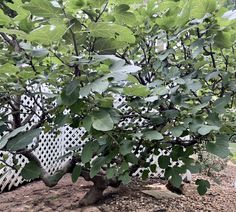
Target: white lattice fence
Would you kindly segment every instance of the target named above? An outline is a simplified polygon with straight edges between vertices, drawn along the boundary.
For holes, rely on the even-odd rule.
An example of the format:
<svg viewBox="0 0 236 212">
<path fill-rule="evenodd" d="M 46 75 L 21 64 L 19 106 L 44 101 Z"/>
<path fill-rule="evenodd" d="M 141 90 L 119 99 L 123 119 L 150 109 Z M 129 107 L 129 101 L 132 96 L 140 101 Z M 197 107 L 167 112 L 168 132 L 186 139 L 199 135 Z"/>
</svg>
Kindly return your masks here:
<svg viewBox="0 0 236 212">
<path fill-rule="evenodd" d="M 85 130 L 81 128 L 77 129 L 73 129 L 68 126 L 65 126 L 60 129 L 61 133 L 57 136 L 53 133 L 41 133 L 39 145 L 36 150 L 34 150 L 35 155 L 37 156 L 48 173 L 52 174 L 56 171 L 61 168 L 66 161 L 70 159 L 70 157 L 60 160 L 60 157 L 69 152 L 68 148 L 76 146 L 81 151 L 86 141 L 81 138 L 85 135 Z M 16 187 L 23 183 L 24 181 L 20 175 L 21 170 L 28 161 L 24 156 L 20 155 L 13 156 L 7 152 L 0 151 L 0 159 L 8 157 L 6 161 L 9 165 L 4 168 L 0 170 L 0 191 L 9 190 L 13 187 Z M 128 111 L 132 113 L 131 109 L 125 103 L 125 99 L 121 97 L 117 97 L 115 102 L 114 107 L 118 108 L 123 111 Z M 26 96 L 24 96 L 22 100 L 22 112 L 28 108 L 24 105 L 31 106 L 35 100 Z M 138 125 L 142 125 L 145 120 L 139 119 L 135 120 L 127 119 L 119 125 L 125 125 L 132 122 Z M 158 156 L 152 155 L 147 160 L 153 163 L 157 163 Z M 151 173 L 150 176 L 159 176 L 164 172 L 159 168 L 155 174 Z M 139 169 L 134 175 L 139 177 L 142 173 L 143 169 Z M 21 168 L 17 171 L 10 167 L 17 164 Z M 35 115 L 32 122 L 30 124 L 32 125 L 38 121 L 38 117 Z M 165 153 L 160 151 L 160 155 L 165 154 Z M 24 120 L 24 115 L 21 116 L 22 120 Z M 34 144 L 33 142 L 29 148 L 31 148 Z M 139 153 L 143 150 L 140 148 Z M 145 113 L 145 109 L 143 109 L 143 113 Z M 37 103 L 40 104 L 40 102 Z"/>
</svg>

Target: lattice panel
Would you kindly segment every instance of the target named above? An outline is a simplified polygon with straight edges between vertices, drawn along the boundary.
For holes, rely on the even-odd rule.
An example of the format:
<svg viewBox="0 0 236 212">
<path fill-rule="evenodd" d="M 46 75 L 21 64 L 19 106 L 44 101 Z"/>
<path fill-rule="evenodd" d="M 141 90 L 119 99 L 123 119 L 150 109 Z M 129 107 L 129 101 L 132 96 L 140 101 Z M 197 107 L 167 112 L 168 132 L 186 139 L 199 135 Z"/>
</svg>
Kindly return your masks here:
<svg viewBox="0 0 236 212">
<path fill-rule="evenodd" d="M 60 129 L 61 133 L 57 136 L 53 133 L 42 133 L 38 139 L 40 139 L 39 146 L 34 152 L 41 162 L 44 167 L 48 173 L 52 174 L 56 171 L 61 168 L 66 161 L 71 158 L 61 159 L 59 158 L 69 152 L 68 148 L 75 147 L 75 146 L 81 151 L 87 139 L 83 140 L 82 138 L 85 134 L 85 130 L 81 128 L 79 129 L 73 129 L 68 126 L 65 126 Z M 14 156 L 6 152 L 0 152 L 0 159 L 8 155 L 7 163 L 10 165 L 0 170 L 0 191 L 9 190 L 13 187 L 17 187 L 19 185 L 24 182 L 24 181 L 20 175 L 21 170 L 28 161 L 23 155 Z M 125 104 L 125 98 L 119 97 L 121 96 L 116 96 L 115 99 L 114 106 L 124 112 L 133 113 L 130 107 Z M 29 112 L 29 108 L 35 100 L 33 101 L 32 97 L 23 96 L 22 100 L 22 106 L 21 110 L 24 114 L 24 112 Z M 120 125 L 127 125 L 131 122 L 137 124 L 141 127 L 144 123 L 144 119 L 133 119 L 129 118 L 120 123 Z M 39 119 L 37 115 L 40 115 L 40 110 L 38 110 L 38 114 L 34 115 L 32 121 L 30 125 L 36 124 Z M 157 164 L 158 156 L 152 155 L 148 158 L 148 162 L 150 161 Z M 156 173 L 154 174 L 150 172 L 151 177 L 163 175 L 163 170 L 158 169 Z M 15 163 L 21 167 L 18 171 L 12 169 L 11 166 Z M 139 169 L 133 176 L 141 176 L 144 169 Z M 143 107 L 142 111 L 144 114 L 147 110 Z M 22 115 L 21 119 L 24 121 L 26 116 Z M 160 155 L 165 154 L 165 153 L 160 151 Z M 34 143 L 29 146 L 30 149 L 34 144 Z M 143 151 L 140 147 L 139 153 Z M 37 100 L 39 105 L 41 104 L 39 100 Z M 47 88 L 45 92 L 48 92 Z"/>
</svg>

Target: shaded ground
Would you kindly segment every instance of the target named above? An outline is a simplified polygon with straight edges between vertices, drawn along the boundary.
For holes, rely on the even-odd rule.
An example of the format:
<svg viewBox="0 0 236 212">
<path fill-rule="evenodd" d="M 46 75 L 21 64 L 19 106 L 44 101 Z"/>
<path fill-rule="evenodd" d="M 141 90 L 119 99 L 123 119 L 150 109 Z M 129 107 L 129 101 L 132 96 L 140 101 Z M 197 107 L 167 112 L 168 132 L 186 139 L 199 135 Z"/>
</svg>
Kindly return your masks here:
<svg viewBox="0 0 236 212">
<path fill-rule="evenodd" d="M 215 211 L 219 212 L 223 211 L 232 212 L 236 212 L 236 189 L 234 186 L 236 179 L 236 165 L 230 163 L 226 169 L 218 174 L 221 184 L 219 185 L 213 182 L 209 191 L 205 196 L 201 197 L 196 192 L 196 188 L 194 184 L 189 184 L 184 187 L 185 195 L 182 195 L 172 198 L 157 199 L 141 192 L 144 190 L 151 189 L 159 190 L 164 189 L 161 181 L 152 179 L 148 182 L 143 183 L 136 181 L 127 187 L 123 187 L 118 190 L 110 190 L 106 192 L 107 195 L 104 201 L 99 203 L 95 207 L 85 208 L 79 208 L 78 203 L 79 201 L 88 190 L 91 184 L 81 179 L 78 180 L 76 184 L 71 183 L 70 176 L 65 176 L 57 186 L 53 188 L 46 188 L 42 182 L 34 182 L 21 187 L 13 191 L 0 194 L 0 211 L 24 212 L 31 211 L 41 211 L 46 212 L 57 211 L 100 212 L 98 211 L 107 212 L 115 211 L 124 212 L 135 211 L 140 212 L 189 211 L 187 212 L 204 211 Z"/>
</svg>

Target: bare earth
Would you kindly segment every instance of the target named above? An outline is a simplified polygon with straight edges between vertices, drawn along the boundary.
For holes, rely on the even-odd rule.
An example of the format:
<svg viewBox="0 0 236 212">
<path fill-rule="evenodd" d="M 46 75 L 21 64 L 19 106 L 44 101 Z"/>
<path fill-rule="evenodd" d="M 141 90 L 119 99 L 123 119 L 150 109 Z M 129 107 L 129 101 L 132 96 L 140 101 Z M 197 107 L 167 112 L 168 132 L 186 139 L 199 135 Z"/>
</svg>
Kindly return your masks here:
<svg viewBox="0 0 236 212">
<path fill-rule="evenodd" d="M 200 211 L 205 212 L 221 212 L 225 211 L 230 212 L 236 212 L 236 188 L 234 184 L 236 180 L 236 165 L 229 163 L 227 168 L 221 172 L 217 174 L 218 178 L 222 181 L 219 185 L 212 181 L 211 182 L 211 188 L 204 197 L 199 196 L 196 192 L 196 188 L 194 183 L 185 185 L 184 190 L 186 195 L 180 195 L 169 198 L 161 197 L 166 191 L 160 192 L 164 187 L 162 186 L 163 182 L 153 179 L 146 182 L 140 182 L 136 181 L 130 185 L 125 187 L 121 187 L 119 190 L 109 189 L 106 192 L 106 197 L 103 202 L 98 203 L 96 206 L 84 208 L 79 208 L 79 201 L 88 190 L 92 184 L 81 179 L 80 179 L 74 184 L 72 183 L 69 175 L 65 176 L 55 188 L 47 188 L 41 181 L 30 183 L 12 191 L 0 194 L 0 211 L 24 212 L 33 211 L 43 212 L 60 211 L 97 212 L 101 211 L 104 212 L 127 212 L 131 211 L 144 212 L 163 212 L 168 211 L 175 212 L 179 212 L 183 211 L 190 212 Z M 156 198 L 155 198 L 143 193 L 142 190 L 151 190 L 157 193 L 157 197 L 160 193 L 162 195 Z"/>
</svg>

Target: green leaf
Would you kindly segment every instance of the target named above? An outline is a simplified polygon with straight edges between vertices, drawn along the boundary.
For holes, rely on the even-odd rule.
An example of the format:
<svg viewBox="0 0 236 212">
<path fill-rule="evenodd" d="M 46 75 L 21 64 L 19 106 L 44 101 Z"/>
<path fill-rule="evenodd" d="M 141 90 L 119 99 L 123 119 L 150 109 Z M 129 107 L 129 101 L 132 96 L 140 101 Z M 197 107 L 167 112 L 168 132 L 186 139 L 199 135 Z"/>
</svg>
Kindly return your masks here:
<svg viewBox="0 0 236 212">
<path fill-rule="evenodd" d="M 125 161 L 124 161 L 120 164 L 119 173 L 123 173 L 127 171 L 129 168 L 129 164 Z"/>
<path fill-rule="evenodd" d="M 19 38 L 26 39 L 28 35 L 24 32 L 20 30 L 14 29 L 12 29 L 0 28 L 0 32 L 1 32 L 11 35 L 16 35 L 18 38 L 19 40 Z"/>
<path fill-rule="evenodd" d="M 192 51 L 192 55 L 193 59 L 197 57 L 202 51 L 204 46 L 204 39 L 201 38 L 192 43 L 190 47 Z"/>
<path fill-rule="evenodd" d="M 23 8 L 24 2 L 23 4 L 22 0 L 14 0 L 13 3 L 12 3 L 8 1 L 9 2 L 5 4 L 11 9 L 11 10 L 16 11 L 17 15 L 15 16 L 13 20 L 20 23 L 18 24 L 21 25 L 22 25 L 22 20 L 27 20 L 28 16 L 29 18 L 30 12 L 24 9 Z"/>
<path fill-rule="evenodd" d="M 38 28 L 37 28 L 30 32 L 30 33 L 27 37 L 28 40 L 33 42 L 37 42 L 41 44 L 49 45 L 60 40 L 65 33 L 66 31 L 66 27 L 62 24 L 58 25 L 60 24 L 55 25 L 54 24 L 50 25 L 43 25 Z"/>
<path fill-rule="evenodd" d="M 125 161 L 129 163 L 136 164 L 138 164 L 138 160 L 139 161 L 137 157 L 134 153 L 128 153 L 130 154 L 126 154 L 125 157 Z"/>
<path fill-rule="evenodd" d="M 112 108 L 113 106 L 113 99 L 114 101 L 113 97 L 106 97 L 102 99 L 100 99 L 99 103 L 102 108 Z"/>
<path fill-rule="evenodd" d="M 158 58 L 162 61 L 166 59 L 169 55 L 174 54 L 175 54 L 175 50 L 173 49 L 167 49 L 167 50 L 163 52 L 163 53 L 158 55 Z"/>
<path fill-rule="evenodd" d="M 104 110 L 103 111 L 97 112 L 93 114 L 93 122 L 92 124 L 93 128 L 99 131 L 109 131 L 113 129 L 114 125 L 114 123 L 109 113 Z"/>
<path fill-rule="evenodd" d="M 96 158 L 92 163 L 92 166 L 90 172 L 90 177 L 92 178 L 96 176 L 99 172 L 100 171 L 102 166 L 105 164 L 106 160 L 106 158 L 104 157 L 100 157 Z"/>
<path fill-rule="evenodd" d="M 79 84 L 79 80 L 76 79 L 72 81 L 66 86 L 66 95 L 69 96 L 73 94 L 73 93 L 78 91 Z"/>
<path fill-rule="evenodd" d="M 188 0 L 184 3 L 184 4 L 181 11 L 180 12 L 177 17 L 176 24 L 178 26 L 182 26 L 187 23 L 190 17 L 191 6 L 191 0 L 190 1 Z"/>
<path fill-rule="evenodd" d="M 115 167 L 112 167 L 108 169 L 106 173 L 108 179 L 109 179 L 113 178 L 116 174 L 117 171 Z"/>
<path fill-rule="evenodd" d="M 80 89 L 78 80 L 73 80 L 72 82 L 68 83 L 66 87 L 62 90 L 61 96 L 61 100 L 64 105 L 70 106 L 76 102 L 78 101 L 80 94 Z"/>
<path fill-rule="evenodd" d="M 26 164 L 24 168 L 22 169 L 21 174 L 24 179 L 28 180 L 32 180 L 38 178 L 39 178 L 39 177 L 41 173 L 41 168 L 37 165 L 35 161 L 30 161 L 30 162 Z"/>
<path fill-rule="evenodd" d="M 174 187 L 179 188 L 181 186 L 182 182 L 182 177 L 178 174 L 173 172 L 171 177 L 170 182 Z"/>
<path fill-rule="evenodd" d="M 142 180 L 147 180 L 149 176 L 149 172 L 151 172 L 147 169 L 145 169 L 142 174 Z"/>
<path fill-rule="evenodd" d="M 6 26 L 10 24 L 11 22 L 11 18 L 9 16 L 5 15 L 2 9 L 0 11 L 0 25 L 2 25 Z"/>
<path fill-rule="evenodd" d="M 217 126 L 203 125 L 198 129 L 198 133 L 200 133 L 202 135 L 207 135 L 208 134 L 212 131 L 217 131 L 221 128 Z"/>
<path fill-rule="evenodd" d="M 84 164 L 91 161 L 91 160 L 93 156 L 99 149 L 99 145 L 97 141 L 88 141 L 90 142 L 86 142 L 85 146 L 83 148 L 81 156 L 81 159 Z"/>
<path fill-rule="evenodd" d="M 131 87 L 125 87 L 124 90 L 124 94 L 128 96 L 146 97 L 150 94 L 150 91 L 146 86 L 142 85 L 134 85 Z"/>
<path fill-rule="evenodd" d="M 172 15 L 174 16 L 164 16 L 160 18 L 157 18 L 157 22 L 156 20 L 157 23 L 160 27 L 161 28 L 165 30 L 168 30 L 169 28 L 173 28 L 175 27 L 176 19 L 176 15 Z"/>
<path fill-rule="evenodd" d="M 191 17 L 194 18 L 200 19 L 204 17 L 207 13 L 213 13 L 216 9 L 216 0 L 193 0 L 192 2 L 192 6 L 191 6 L 192 8 L 190 14 Z"/>
<path fill-rule="evenodd" d="M 121 49 L 127 47 L 127 43 L 123 41 L 124 42 L 118 41 L 117 40 L 112 38 L 113 39 L 102 38 L 98 38 L 95 40 L 94 49 L 98 51 L 102 53 L 100 54 L 111 54 L 115 53 L 117 49 Z"/>
<path fill-rule="evenodd" d="M 214 142 L 208 142 L 206 145 L 206 150 L 211 153 L 216 155 L 222 158 L 224 158 L 228 157 L 230 153 L 229 146 L 229 137 L 226 135 L 217 135 L 216 137 L 216 141 Z"/>
<path fill-rule="evenodd" d="M 155 173 L 157 170 L 157 165 L 155 164 L 151 164 L 150 167 L 151 172 Z"/>
<path fill-rule="evenodd" d="M 43 48 L 38 48 L 40 49 L 32 49 L 31 51 L 31 55 L 34 57 L 38 57 L 36 58 L 43 57 L 44 57 L 48 55 L 49 53 L 49 51 L 48 50 Z"/>
<path fill-rule="evenodd" d="M 180 137 L 185 129 L 185 127 L 180 125 L 181 126 L 177 126 L 170 129 L 170 133 L 171 132 L 173 136 L 178 137 Z"/>
<path fill-rule="evenodd" d="M 82 121 L 82 127 L 84 127 L 86 131 L 90 131 L 92 124 L 92 118 L 90 116 L 86 116 Z"/>
<path fill-rule="evenodd" d="M 131 12 L 129 12 L 130 7 L 128 6 L 130 5 L 125 4 L 121 4 L 117 6 L 116 6 L 114 10 L 114 16 L 116 20 L 117 23 L 122 24 L 135 25 L 136 22 L 137 24 L 137 21 L 135 15 Z"/>
<path fill-rule="evenodd" d="M 0 74 L 4 74 L 15 75 L 19 70 L 19 68 L 17 66 L 7 63 L 6 64 L 0 65 Z"/>
<path fill-rule="evenodd" d="M 204 194 L 208 191 L 206 190 L 210 188 L 210 184 L 209 181 L 201 179 L 197 179 L 195 183 L 196 183 L 197 186 L 198 184 L 197 190 L 200 195 L 204 195 Z"/>
<path fill-rule="evenodd" d="M 125 156 L 126 155 L 130 153 L 131 153 L 131 152 L 133 148 L 133 141 L 127 140 L 125 140 L 121 143 L 120 148 L 120 153 Z"/>
<path fill-rule="evenodd" d="M 149 131 L 143 132 L 144 137 L 147 139 L 151 141 L 154 140 L 162 140 L 164 138 L 162 134 L 157 131 L 153 130 Z"/>
<path fill-rule="evenodd" d="M 190 79 L 186 80 L 186 85 L 188 90 L 191 91 L 195 92 L 202 88 L 202 84 L 201 84 L 200 80 L 196 79 L 196 80 L 195 80 Z"/>
<path fill-rule="evenodd" d="M 101 94 L 107 90 L 109 86 L 109 83 L 105 77 L 101 77 L 103 78 L 100 78 L 91 83 L 88 84 L 80 89 L 80 94 L 82 97 L 86 97 L 87 96 L 92 92 L 96 92 L 100 94 Z"/>
<path fill-rule="evenodd" d="M 98 22 L 96 23 L 91 23 L 88 27 L 89 31 L 91 36 L 95 37 L 110 38 L 114 38 L 118 41 L 130 43 L 134 43 L 135 42 L 135 38 L 131 30 L 130 30 L 126 27 L 119 25 L 111 23 L 102 22 Z"/>
<path fill-rule="evenodd" d="M 17 128 L 11 132 L 3 136 L 0 140 L 0 149 L 4 148 L 7 143 L 10 139 L 14 137 L 18 134 L 25 130 L 26 128 L 26 126 L 22 126 L 22 127 Z"/>
<path fill-rule="evenodd" d="M 85 3 L 84 0 L 69 0 L 71 1 L 67 1 L 67 3 L 66 10 L 71 12 L 74 13 L 75 13 L 84 6 Z"/>
<path fill-rule="evenodd" d="M 39 0 L 41 1 L 36 0 L 32 0 L 27 4 L 23 5 L 23 8 L 31 12 L 31 14 L 35 16 L 49 18 L 56 17 L 63 12 L 62 11 L 62 10 L 58 8 L 54 7 L 53 6 L 49 0 Z"/>
<path fill-rule="evenodd" d="M 1 134 L 7 130 L 7 125 L 0 125 L 0 134 Z M 0 141 L 1 143 L 1 139 Z"/>
<path fill-rule="evenodd" d="M 131 180 L 131 177 L 129 176 L 129 172 L 125 172 L 123 175 L 119 176 L 118 180 L 119 178 L 120 182 L 121 180 L 124 185 L 128 184 Z"/>
<path fill-rule="evenodd" d="M 75 183 L 78 179 L 81 173 L 81 166 L 77 165 L 76 165 L 73 170 L 72 173 L 71 178 L 73 183 Z"/>
<path fill-rule="evenodd" d="M 41 129 L 35 129 L 20 133 L 17 135 L 7 143 L 6 149 L 10 151 L 17 151 L 25 148 L 30 144 L 32 143 L 34 138 L 36 138 L 40 135 Z"/>
<path fill-rule="evenodd" d="M 89 5 L 90 5 L 95 8 L 100 8 L 105 4 L 107 0 L 98 0 L 94 1 L 88 1 Z"/>
<path fill-rule="evenodd" d="M 231 34 L 228 32 L 224 32 L 220 31 L 222 32 L 218 32 L 214 38 L 214 43 L 216 46 L 217 47 L 221 49 L 225 48 L 228 49 L 232 47 L 233 43 L 233 41 L 231 39 Z"/>
<path fill-rule="evenodd" d="M 220 113 L 220 114 L 225 112 L 225 107 L 230 103 L 231 99 L 229 96 L 226 96 L 218 99 L 213 103 L 214 109 L 215 112 Z"/>
<path fill-rule="evenodd" d="M 170 165 L 170 157 L 168 156 L 162 155 L 160 156 L 159 156 L 158 160 L 158 164 L 160 168 L 165 169 Z"/>
<path fill-rule="evenodd" d="M 1 170 L 2 169 L 6 166 L 2 163 L 0 163 L 0 172 Z"/>
<path fill-rule="evenodd" d="M 168 94 L 169 92 L 169 91 L 165 86 L 161 86 L 159 87 L 154 89 L 153 93 L 156 95 L 162 96 Z"/>
</svg>

